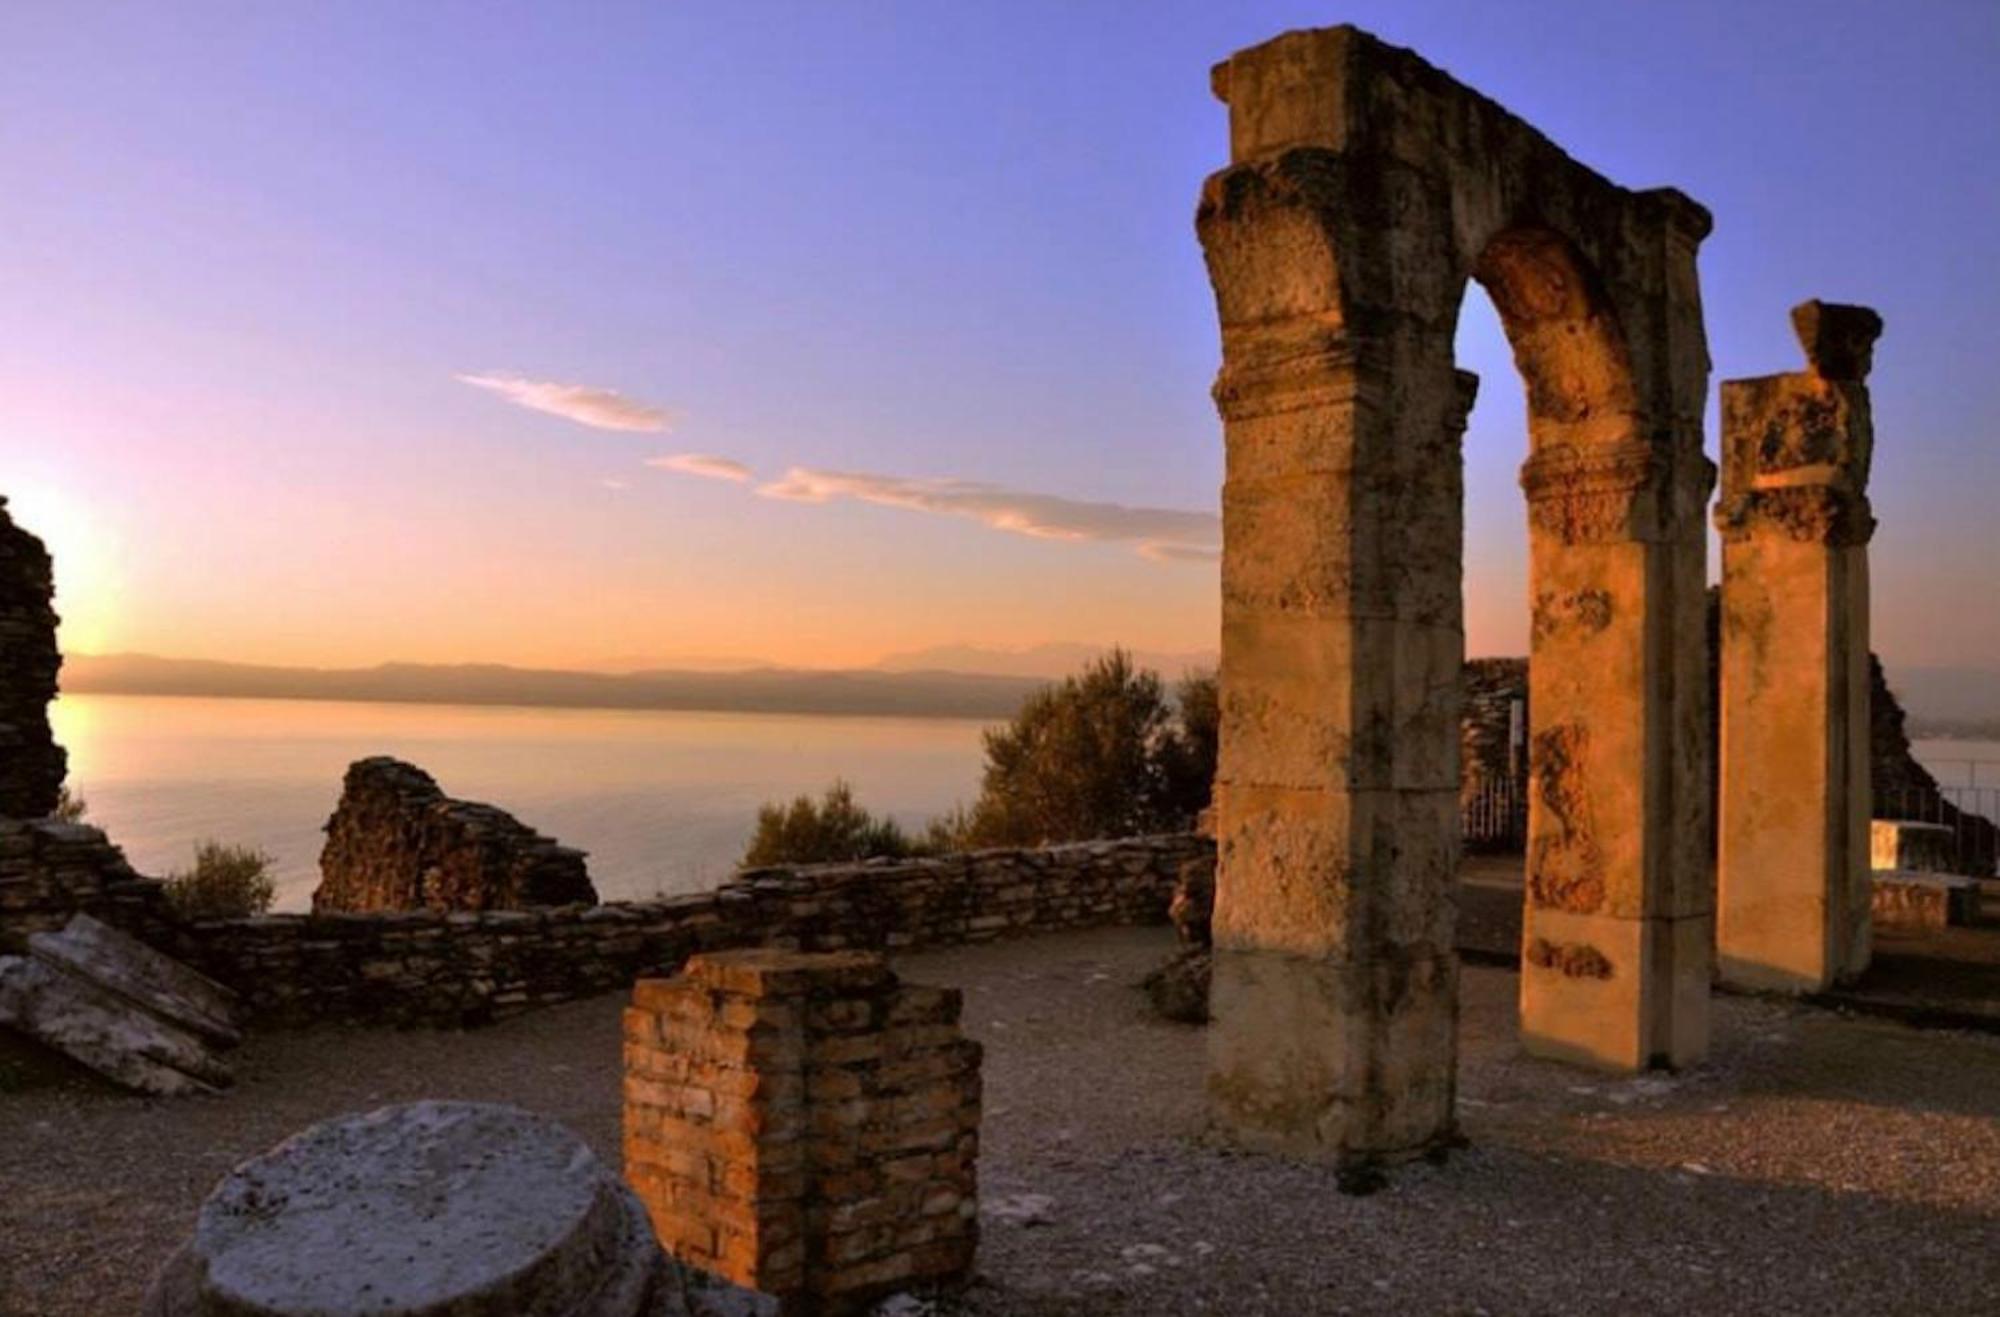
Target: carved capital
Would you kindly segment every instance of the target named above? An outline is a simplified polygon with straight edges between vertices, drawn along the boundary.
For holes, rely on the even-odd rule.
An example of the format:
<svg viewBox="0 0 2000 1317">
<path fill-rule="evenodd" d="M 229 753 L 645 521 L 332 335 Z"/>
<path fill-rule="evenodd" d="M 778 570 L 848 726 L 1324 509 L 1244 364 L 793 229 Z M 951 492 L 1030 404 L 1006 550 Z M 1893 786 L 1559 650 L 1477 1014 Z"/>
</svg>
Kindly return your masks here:
<svg viewBox="0 0 2000 1317">
<path fill-rule="evenodd" d="M 1795 542 L 1824 544 L 1830 547 L 1863 546 L 1871 540 L 1876 523 L 1867 497 L 1828 483 L 1795 483 L 1756 488 L 1718 503 L 1715 514 L 1716 527 L 1726 541 L 1739 542 L 1761 534 L 1774 534 Z"/>
<path fill-rule="evenodd" d="M 1531 527 L 1555 535 L 1565 543 L 1609 542 L 1643 537 L 1649 511 L 1655 508 L 1663 466 L 1652 446 L 1639 440 L 1608 445 L 1556 449 L 1534 455 L 1521 468 L 1521 484 L 1528 502 Z"/>
</svg>

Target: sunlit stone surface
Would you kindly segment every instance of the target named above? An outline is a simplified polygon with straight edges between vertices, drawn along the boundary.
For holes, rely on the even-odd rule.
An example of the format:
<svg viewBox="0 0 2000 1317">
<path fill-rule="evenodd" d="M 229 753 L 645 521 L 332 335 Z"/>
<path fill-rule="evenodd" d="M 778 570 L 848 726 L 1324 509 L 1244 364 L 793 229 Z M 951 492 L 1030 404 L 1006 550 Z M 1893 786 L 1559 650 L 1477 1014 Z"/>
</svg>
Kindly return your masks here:
<svg viewBox="0 0 2000 1317">
<path fill-rule="evenodd" d="M 1349 27 L 1287 34 L 1218 65 L 1213 85 L 1230 108 L 1232 165 L 1207 181 L 1197 218 L 1221 320 L 1223 364 L 1214 392 L 1225 427 L 1222 720 L 1210 1095 L 1218 1132 L 1242 1145 L 1345 1160 L 1416 1154 L 1452 1134 L 1456 973 L 1451 934 L 1456 864 L 1463 498 L 1459 442 L 1476 383 L 1452 364 L 1457 312 L 1469 277 L 1489 289 L 1528 387 L 1532 454 L 1522 476 L 1530 507 L 1534 600 L 1530 842 L 1522 1001 L 1526 1044 L 1536 1052 L 1617 1069 L 1694 1061 L 1704 1052 L 1710 957 L 1702 518 L 1714 471 L 1700 450 L 1707 359 L 1694 262 L 1709 216 L 1678 191 L 1627 192 L 1576 164 L 1527 125 L 1414 56 Z"/>
<path fill-rule="evenodd" d="M 1813 302 L 1796 307 L 1791 316 L 1810 364 L 1807 371 L 1722 382 L 1723 489 L 1715 520 L 1723 538 L 1721 775 L 1717 937 L 1721 977 L 1736 986 L 1761 990 L 1820 991 L 1867 968 L 1870 950 L 1869 541 L 1875 526 L 1866 492 L 1874 439 L 1866 378 L 1882 320 L 1870 308 Z"/>
</svg>

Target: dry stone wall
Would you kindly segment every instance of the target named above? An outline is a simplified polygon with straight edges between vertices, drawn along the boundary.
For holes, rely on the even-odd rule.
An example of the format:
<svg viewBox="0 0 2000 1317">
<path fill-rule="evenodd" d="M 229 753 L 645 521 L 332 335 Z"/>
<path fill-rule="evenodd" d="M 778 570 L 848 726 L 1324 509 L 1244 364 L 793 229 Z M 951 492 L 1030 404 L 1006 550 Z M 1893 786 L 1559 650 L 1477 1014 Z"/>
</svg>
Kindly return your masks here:
<svg viewBox="0 0 2000 1317">
<path fill-rule="evenodd" d="M 161 883 L 136 873 L 102 831 L 89 825 L 38 819 L 0 819 L 0 951 L 21 951 L 32 934 L 61 929 L 74 914 L 85 913 L 161 946 L 176 936 Z"/>
<path fill-rule="evenodd" d="M 389 756 L 356 761 L 346 772 L 342 796 L 326 827 L 328 836 L 321 858 L 322 881 L 312 900 L 317 912 L 499 910 L 596 902 L 582 851 L 560 845 L 493 806 L 449 798 L 426 771 Z"/>
<path fill-rule="evenodd" d="M 642 976 L 670 973 L 695 953 L 763 946 L 812 951 L 929 947 L 1073 928 L 1165 922 L 1177 874 L 1191 861 L 1213 863 L 1214 843 L 1195 834 L 1172 834 L 1030 849 L 993 850 L 932 859 L 748 871 L 714 891 L 655 901 L 512 911 L 283 915 L 193 925 L 168 948 L 240 994 L 253 1017 L 282 1022 L 363 1021 L 449 1025 L 478 1023 L 538 1006 L 626 988 Z"/>
<path fill-rule="evenodd" d="M 53 812 L 66 769 L 66 754 L 54 739 L 46 710 L 56 694 L 61 659 L 56 640 L 57 616 L 52 605 L 54 586 L 52 561 L 41 540 L 15 524 L 6 511 L 6 499 L 0 496 L 0 818 L 40 818 Z"/>
</svg>

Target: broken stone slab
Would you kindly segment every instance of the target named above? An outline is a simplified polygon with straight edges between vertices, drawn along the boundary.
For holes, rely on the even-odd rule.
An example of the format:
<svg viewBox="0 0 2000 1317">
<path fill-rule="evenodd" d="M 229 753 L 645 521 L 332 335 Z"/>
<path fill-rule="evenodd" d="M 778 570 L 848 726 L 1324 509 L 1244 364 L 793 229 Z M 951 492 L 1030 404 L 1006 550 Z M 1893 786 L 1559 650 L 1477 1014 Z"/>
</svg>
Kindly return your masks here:
<svg viewBox="0 0 2000 1317">
<path fill-rule="evenodd" d="M 1926 933 L 1977 923 L 1980 897 L 1980 882 L 1971 877 L 1916 870 L 1877 870 L 1872 874 L 1871 913 L 1874 926 L 1891 932 Z"/>
<path fill-rule="evenodd" d="M 157 1275 L 141 1311 L 148 1317 L 335 1314 L 455 1317 L 682 1317 L 689 1312 L 685 1282 L 660 1249 L 642 1204 L 575 1134 L 553 1120 L 505 1105 L 422 1100 L 336 1118 L 311 1127 L 233 1170 L 203 1202 L 193 1235 Z"/>
<path fill-rule="evenodd" d="M 233 1082 L 229 1069 L 194 1035 L 159 1018 L 115 993 L 33 957 L 0 957 L 0 1025 L 9 1026 L 73 1058 L 121 1086 L 155 1096 L 179 1096 L 210 1091 Z"/>
<path fill-rule="evenodd" d="M 1954 873 L 1957 867 L 1957 836 L 1953 829 L 1943 824 L 1912 820 L 1875 819 L 1871 824 L 1871 868 L 1876 871 L 1917 871 L 1935 873 Z"/>
<path fill-rule="evenodd" d="M 217 1047 L 230 1048 L 241 1042 L 234 995 L 229 989 L 142 942 L 86 914 L 76 914 L 60 932 L 32 934 L 29 939 L 30 955 L 64 972 L 80 977 Z"/>
</svg>

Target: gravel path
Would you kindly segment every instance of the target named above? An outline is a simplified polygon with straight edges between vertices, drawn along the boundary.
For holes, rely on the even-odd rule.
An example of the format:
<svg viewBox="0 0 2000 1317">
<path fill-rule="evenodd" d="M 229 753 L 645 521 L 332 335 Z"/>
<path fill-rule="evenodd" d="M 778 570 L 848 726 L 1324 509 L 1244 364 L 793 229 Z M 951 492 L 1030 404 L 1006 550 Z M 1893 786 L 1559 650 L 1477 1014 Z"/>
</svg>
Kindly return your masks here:
<svg viewBox="0 0 2000 1317">
<path fill-rule="evenodd" d="M 1759 1001 L 1717 998 L 1715 1059 L 1685 1076 L 1613 1080 L 1520 1057 L 1514 1041 L 1514 974 L 1476 966 L 1464 972 L 1462 1119 L 1473 1146 L 1443 1165 L 1402 1168 L 1385 1191 L 1361 1199 L 1338 1194 L 1327 1171 L 1200 1147 L 1201 1030 L 1151 1021 L 1131 984 L 1170 948 L 1164 930 L 1115 930 L 906 957 L 906 977 L 966 988 L 968 1030 L 987 1044 L 981 1281 L 966 1298 L 973 1313 L 1992 1313 L 2000 1310 L 2000 1038 L 1933 1032 Z M 425 1096 L 514 1101 L 565 1120 L 615 1165 L 618 1154 L 618 1000 L 600 998 L 463 1034 L 346 1029 L 256 1036 L 239 1055 L 239 1086 L 227 1097 L 162 1104 L 117 1096 L 88 1081 L 0 1066 L 0 1312 L 93 1315 L 132 1312 L 152 1270 L 187 1231 L 200 1198 L 230 1165 L 326 1115 Z"/>
</svg>

